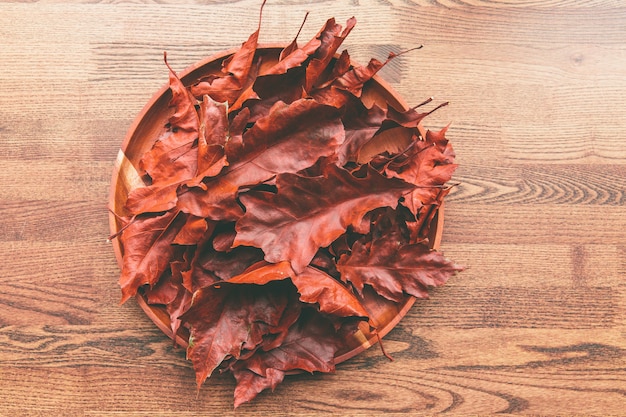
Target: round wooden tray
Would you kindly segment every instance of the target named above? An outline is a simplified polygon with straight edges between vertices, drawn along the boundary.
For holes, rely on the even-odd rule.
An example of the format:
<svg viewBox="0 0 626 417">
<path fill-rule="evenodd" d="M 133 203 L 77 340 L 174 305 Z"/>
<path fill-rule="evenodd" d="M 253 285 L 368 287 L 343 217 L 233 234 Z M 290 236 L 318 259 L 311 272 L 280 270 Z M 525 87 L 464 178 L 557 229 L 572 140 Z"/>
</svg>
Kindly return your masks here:
<svg viewBox="0 0 626 417">
<path fill-rule="evenodd" d="M 172 112 L 169 106 L 171 95 L 168 83 L 155 93 L 136 118 L 125 137 L 117 158 L 113 172 L 110 190 L 109 205 L 111 212 L 109 219 L 111 234 L 117 233 L 123 225 L 119 219 L 127 214 L 124 207 L 126 199 L 130 191 L 144 184 L 137 171 L 138 162 L 143 154 L 151 148 L 156 138 L 160 137 Z M 375 294 L 366 294 L 365 306 L 379 326 L 378 333 L 381 338 L 391 331 L 406 314 L 415 302 L 415 297 L 407 296 L 399 303 L 392 302 Z M 409 106 L 381 77 L 376 76 L 364 86 L 362 98 L 366 105 L 376 103 L 384 108 L 388 104 L 399 110 L 406 110 Z M 168 336 L 185 348 L 188 344 L 189 334 L 187 328 L 181 328 L 177 334 L 173 335 L 170 326 L 170 318 L 163 306 L 148 304 L 140 291 L 135 299 L 148 317 Z M 233 53 L 234 49 L 213 55 L 195 64 L 178 74 L 184 85 L 190 85 L 200 78 L 219 72 L 222 61 Z M 344 361 L 360 353 L 377 342 L 377 336 L 360 330 L 345 341 L 345 347 L 338 352 L 335 359 L 336 363 Z M 268 44 L 259 46 L 256 54 L 263 58 L 262 72 L 264 65 L 270 66 L 277 61 L 280 51 L 286 46 L 282 44 Z M 429 237 L 431 248 L 438 249 L 441 239 L 444 218 L 442 205 L 432 220 Z M 119 239 L 114 239 L 113 246 L 117 261 L 121 269 L 124 250 Z M 380 144 L 392 148 L 408 145 L 408 143 Z M 420 124 L 421 133 L 425 134 Z"/>
</svg>

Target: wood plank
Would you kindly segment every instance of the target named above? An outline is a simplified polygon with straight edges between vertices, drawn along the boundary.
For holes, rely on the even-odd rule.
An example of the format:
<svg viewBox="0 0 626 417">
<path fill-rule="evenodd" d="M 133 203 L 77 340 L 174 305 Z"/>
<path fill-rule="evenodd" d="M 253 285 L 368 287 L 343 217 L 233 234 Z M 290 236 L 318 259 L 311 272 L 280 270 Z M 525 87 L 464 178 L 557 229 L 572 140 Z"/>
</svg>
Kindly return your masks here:
<svg viewBox="0 0 626 417">
<path fill-rule="evenodd" d="M 623 349 L 606 342 L 584 343 L 593 333 L 570 335 L 564 339 L 562 331 L 543 332 L 544 346 L 529 346 L 520 332 L 507 332 L 486 330 L 464 335 L 465 356 L 454 360 L 475 364 L 467 367 L 461 365 L 451 368 L 446 364 L 448 334 L 442 332 L 429 333 L 430 339 L 413 338 L 411 342 L 386 343 L 397 359 L 393 362 L 384 359 L 379 352 L 369 351 L 357 360 L 341 365 L 336 375 L 292 376 L 273 393 L 261 394 L 256 406 L 244 406 L 237 414 L 255 414 L 259 408 L 289 414 L 296 412 L 329 412 L 341 407 L 347 414 L 367 413 L 446 412 L 461 415 L 482 411 L 499 412 L 549 413 L 553 411 L 576 413 L 580 408 L 590 413 L 598 413 L 623 397 L 624 376 L 611 375 L 611 370 L 618 371 L 624 367 L 626 354 Z M 33 395 L 31 410 L 52 411 L 65 407 L 93 415 L 100 413 L 126 413 L 120 404 L 130 405 L 134 413 L 148 413 L 181 408 L 190 413 L 227 408 L 228 391 L 232 390 L 232 381 L 221 376 L 211 380 L 196 399 L 193 384 L 183 382 L 191 376 L 184 368 L 161 365 L 160 369 L 169 375 L 168 382 L 149 378 L 143 366 L 126 367 L 123 371 L 114 367 L 34 368 L 30 375 L 51 380 L 57 388 L 42 395 Z M 37 393 L 37 384 L 30 378 L 14 380 L 13 373 L 3 383 L 14 383 L 17 390 L 29 383 Z M 63 389 L 85 394 L 69 403 L 60 403 L 69 397 L 62 393 Z M 289 395 L 292 401 L 276 404 L 275 397 Z M 555 334 L 561 342 L 567 339 L 568 345 L 554 346 Z M 509 363 L 497 364 L 491 358 L 509 358 Z M 368 368 L 368 375 L 361 371 L 362 367 Z"/>
<path fill-rule="evenodd" d="M 620 206 L 626 202 L 626 197 L 623 191 L 626 187 L 626 165 L 618 164 L 557 164 L 546 163 L 542 164 L 513 164 L 494 166 L 483 164 L 462 164 L 454 175 L 453 181 L 460 183 L 450 193 L 449 201 L 456 203 L 508 205 L 577 205 Z"/>
<path fill-rule="evenodd" d="M 622 207 L 573 205 L 544 205 L 533 208 L 513 205 L 508 206 L 473 204 L 456 205 L 452 203 L 446 206 L 446 223 L 444 231 L 444 242 L 459 243 L 481 242 L 491 244 L 508 244 L 514 242 L 518 244 L 584 244 L 623 245 L 625 237 L 623 232 L 626 222 Z M 542 213 L 539 217 L 538 212 Z"/>
<path fill-rule="evenodd" d="M 453 279 L 451 285 L 465 287 L 496 287 L 504 285 L 508 288 L 524 288 L 531 290 L 540 291 L 542 287 L 564 288 L 577 287 L 611 287 L 621 280 L 624 272 L 623 251 L 621 247 L 599 244 L 582 245 L 530 244 L 456 244 L 444 241 L 443 250 L 445 256 L 465 266 L 466 270 Z"/>
<path fill-rule="evenodd" d="M 68 179 L 68 183 L 74 183 L 73 188 L 54 186 L 48 181 L 43 181 L 39 189 L 26 188 L 33 197 L 42 196 L 47 184 L 47 190 L 63 190 L 49 200 L 13 200 L 9 197 L 4 201 L 0 200 L 0 244 L 7 242 L 20 242 L 24 244 L 14 246 L 7 245 L 6 252 L 0 255 L 17 261 L 19 257 L 19 252 L 29 250 L 24 246 L 37 242 L 56 242 L 57 247 L 61 246 L 58 242 L 72 242 L 68 247 L 75 251 L 85 244 L 93 245 L 94 239 L 104 244 L 110 232 L 106 222 L 108 215 L 106 196 L 104 192 L 108 187 L 105 170 L 94 170 L 98 177 L 102 175 L 101 183 L 102 187 L 98 190 L 95 178 L 86 179 L 89 173 L 82 172 L 83 178 L 78 175 Z M 80 181 L 84 183 L 84 189 L 95 188 L 89 191 L 97 195 L 91 200 L 82 200 L 86 195 L 80 196 L 82 190 L 78 189 Z M 77 230 L 90 230 L 90 234 L 79 236 L 75 235 Z M 15 188 L 16 192 L 25 191 L 16 184 Z M 69 196 L 63 191 L 75 192 L 75 196 Z M 24 211 L 24 207 L 29 207 L 28 211 Z M 38 190 L 40 194 L 36 195 Z"/>
</svg>

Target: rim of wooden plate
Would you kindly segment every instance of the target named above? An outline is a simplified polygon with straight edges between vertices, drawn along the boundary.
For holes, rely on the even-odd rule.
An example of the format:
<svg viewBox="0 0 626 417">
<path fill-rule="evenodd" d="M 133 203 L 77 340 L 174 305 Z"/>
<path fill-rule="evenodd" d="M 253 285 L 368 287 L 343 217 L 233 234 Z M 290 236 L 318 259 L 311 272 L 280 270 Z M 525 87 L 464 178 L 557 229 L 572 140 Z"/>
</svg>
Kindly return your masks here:
<svg viewBox="0 0 626 417">
<path fill-rule="evenodd" d="M 152 121 L 159 120 L 152 113 L 165 111 L 161 108 L 164 104 L 167 113 L 170 94 L 169 84 L 165 83 L 151 98 L 135 118 L 128 130 L 118 154 L 113 171 L 109 196 L 109 226 L 112 234 L 117 233 L 121 227 L 120 216 L 123 216 L 123 201 L 131 189 L 144 185 L 133 163 L 133 159 L 141 156 L 140 146 L 132 152 L 136 154 L 129 157 L 128 152 L 130 147 L 137 145 L 151 146 L 157 135 L 145 138 L 140 134 L 143 127 L 151 128 Z M 377 330 L 378 335 L 360 330 L 350 336 L 354 341 L 346 351 L 340 351 L 335 358 L 335 364 L 343 362 L 361 353 L 378 342 L 378 337 L 383 338 L 399 323 L 415 303 L 416 298 L 407 295 L 401 303 L 385 303 L 390 309 L 393 304 L 392 317 Z M 170 327 L 170 318 L 163 306 L 148 304 L 142 293 L 138 292 L 135 298 L 139 306 L 152 322 L 166 335 L 185 349 L 188 345 L 188 329 L 182 327 L 175 336 Z M 212 55 L 193 64 L 177 74 L 186 86 L 201 77 L 219 69 L 222 61 L 235 52 L 239 48 L 233 48 Z M 384 101 L 392 106 L 402 110 L 408 109 L 407 103 L 389 84 L 376 74 L 364 90 L 364 102 L 367 95 L 372 102 Z M 439 249 L 442 236 L 444 219 L 444 206 L 442 202 L 431 222 L 429 240 L 432 249 Z M 283 43 L 270 43 L 257 46 L 257 55 L 278 55 L 287 44 Z M 112 242 L 118 266 L 122 268 L 123 247 L 116 237 Z M 425 135 L 425 129 L 420 123 L 418 127 L 420 134 Z M 134 143 L 142 139 L 147 143 Z M 352 61 L 353 66 L 359 65 Z"/>
</svg>

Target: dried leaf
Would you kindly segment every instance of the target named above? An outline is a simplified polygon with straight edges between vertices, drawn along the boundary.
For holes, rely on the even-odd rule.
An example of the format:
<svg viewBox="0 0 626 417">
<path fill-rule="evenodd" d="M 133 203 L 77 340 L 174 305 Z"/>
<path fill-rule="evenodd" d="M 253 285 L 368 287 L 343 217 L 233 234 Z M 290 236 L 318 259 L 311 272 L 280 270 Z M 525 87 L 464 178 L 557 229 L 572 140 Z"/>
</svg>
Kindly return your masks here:
<svg viewBox="0 0 626 417">
<path fill-rule="evenodd" d="M 136 294 L 138 288 L 144 285 L 155 285 L 160 277 L 169 266 L 169 262 L 174 258 L 176 247 L 172 245 L 176 236 L 185 223 L 185 217 L 178 212 L 168 212 L 160 216 L 137 219 L 127 227 L 121 237 L 121 242 L 124 248 L 123 265 L 119 283 L 122 291 L 122 303 Z"/>
<path fill-rule="evenodd" d="M 191 307 L 180 319 L 192 326 L 187 358 L 192 361 L 196 374 L 196 380 L 199 387 L 228 356 L 237 358 L 245 345 L 260 343 L 263 332 L 257 331 L 265 325 L 278 326 L 288 299 L 287 292 L 290 287 L 279 281 L 262 287 L 254 285 L 236 285 L 222 284 L 201 289 L 195 292 Z"/>
<path fill-rule="evenodd" d="M 193 160 L 197 158 L 196 152 L 192 150 L 194 142 L 198 137 L 198 131 L 199 121 L 195 106 L 196 101 L 183 84 L 174 71 L 165 60 L 167 66 L 169 70 L 169 86 L 172 97 L 169 104 L 175 111 L 169 119 L 169 128 L 167 134 L 156 142 L 152 149 L 143 155 L 139 164 L 140 170 L 150 176 L 152 184 L 168 184 L 181 178 L 188 179 L 194 175 L 197 168 Z"/>
<path fill-rule="evenodd" d="M 427 131 L 425 140 L 417 140 L 405 159 L 398 160 L 388 166 L 387 171 L 388 176 L 400 178 L 417 186 L 407 198 L 405 204 L 416 215 L 422 206 L 437 203 L 441 189 L 451 178 L 453 173 L 456 169 L 457 165 L 453 163 L 455 154 L 451 146 L 445 137 L 446 127 L 438 132 Z"/>
<path fill-rule="evenodd" d="M 337 336 L 332 325 L 329 321 L 312 310 L 304 311 L 299 321 L 290 328 L 287 337 L 280 346 L 268 351 L 257 351 L 252 357 L 234 366 L 233 373 L 237 379 L 237 387 L 235 393 L 235 406 L 251 400 L 261 391 L 268 388 L 274 389 L 277 383 L 281 382 L 284 373 L 292 370 L 331 372 L 335 371 L 334 357 L 338 347 Z"/>
<path fill-rule="evenodd" d="M 332 164 L 327 166 L 325 175 L 313 178 L 300 176 L 296 174 L 282 174 L 277 176 L 276 182 L 278 190 L 277 194 L 266 192 L 250 192 L 240 197 L 246 209 L 246 213 L 236 224 L 237 234 L 234 245 L 256 246 L 264 250 L 266 261 L 276 263 L 288 260 L 296 273 L 301 273 L 314 257 L 319 248 L 328 246 L 351 226 L 357 227 L 367 212 L 376 208 L 388 206 L 395 208 L 400 197 L 411 190 L 413 186 L 401 180 L 387 178 L 370 169 L 365 178 L 356 178 L 347 171 Z"/>
<path fill-rule="evenodd" d="M 240 188 L 260 184 L 281 173 L 297 172 L 314 164 L 320 157 L 332 155 L 344 139 L 344 131 L 336 109 L 322 105 L 310 99 L 302 99 L 291 104 L 277 103 L 268 116 L 257 121 L 254 126 L 243 134 L 243 147 L 237 148 L 238 153 L 233 153 L 227 146 L 226 151 L 230 165 L 219 175 L 205 181 L 206 190 L 196 188 L 187 190 L 178 196 L 178 207 L 184 212 L 217 220 L 237 220 L 243 213 L 236 199 Z"/>
<path fill-rule="evenodd" d="M 259 16 L 259 27 L 237 51 L 223 62 L 222 74 L 216 78 L 199 82 L 191 87 L 191 93 L 198 98 L 207 95 L 217 102 L 227 102 L 230 104 L 234 103 L 245 88 L 250 85 L 256 76 L 255 70 L 258 70 L 258 65 L 253 65 L 259 37 L 260 29 L 261 16 Z M 265 0 L 261 6 L 261 15 Z"/>
<path fill-rule="evenodd" d="M 242 274 L 233 277 L 228 280 L 229 283 L 244 284 L 256 284 L 263 285 L 273 281 L 290 279 L 296 287 L 302 302 L 319 304 L 320 311 L 332 315 L 343 317 L 355 316 L 360 317 L 367 317 L 368 313 L 353 294 L 336 280 L 323 272 L 311 267 L 306 267 L 301 273 L 295 273 L 287 261 L 274 264 L 267 264 L 254 267 Z"/>
<path fill-rule="evenodd" d="M 387 218 L 382 220 L 377 226 L 375 236 L 371 242 L 363 241 L 354 242 L 351 253 L 342 255 L 337 264 L 337 268 L 343 280 L 351 282 L 361 294 L 365 284 L 371 285 L 376 292 L 386 298 L 396 302 L 401 301 L 405 293 L 421 298 L 428 298 L 428 288 L 443 285 L 448 279 L 462 268 L 449 261 L 439 252 L 431 250 L 426 243 L 408 243 L 408 238 L 398 222 Z"/>
</svg>

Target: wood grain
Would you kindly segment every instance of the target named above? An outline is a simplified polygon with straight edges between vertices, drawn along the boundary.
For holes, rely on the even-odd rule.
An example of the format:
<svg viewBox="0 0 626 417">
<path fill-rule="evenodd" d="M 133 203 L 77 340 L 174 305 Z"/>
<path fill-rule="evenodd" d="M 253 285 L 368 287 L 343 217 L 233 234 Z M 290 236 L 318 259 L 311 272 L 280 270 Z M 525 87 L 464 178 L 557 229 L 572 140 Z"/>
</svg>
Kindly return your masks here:
<svg viewBox="0 0 626 417">
<path fill-rule="evenodd" d="M 272 393 L 262 393 L 253 403 L 232 411 L 233 379 L 216 375 L 197 393 L 192 369 L 182 350 L 174 347 L 132 301 L 119 307 L 118 268 L 108 239 L 107 199 L 112 170 L 120 144 L 135 115 L 168 78 L 161 54 L 167 49 L 170 63 L 179 71 L 215 52 L 241 44 L 257 25 L 259 1 L 71 1 L 0 2 L 0 326 L 0 416 L 62 416 L 351 415 L 626 415 L 626 82 L 626 5 L 620 0 L 269 0 L 264 11 L 261 42 L 288 41 L 294 36 L 306 11 L 311 11 L 300 40 L 313 36 L 329 16 L 341 22 L 354 15 L 359 22 L 345 44 L 358 63 L 423 44 L 424 48 L 397 58 L 381 73 L 412 105 L 434 95 L 434 104 L 451 101 L 427 119 L 427 127 L 437 130 L 451 122 L 449 132 L 460 166 L 453 180 L 458 183 L 448 197 L 442 250 L 468 269 L 418 303 L 385 339 L 384 347 L 396 359 L 391 363 L 375 347 L 339 366 L 335 375 L 292 375 Z"/>
</svg>

